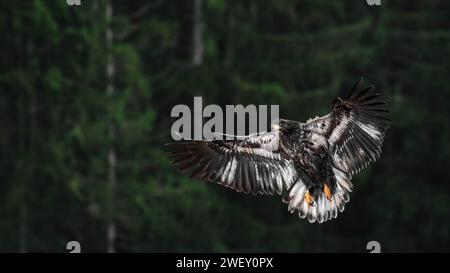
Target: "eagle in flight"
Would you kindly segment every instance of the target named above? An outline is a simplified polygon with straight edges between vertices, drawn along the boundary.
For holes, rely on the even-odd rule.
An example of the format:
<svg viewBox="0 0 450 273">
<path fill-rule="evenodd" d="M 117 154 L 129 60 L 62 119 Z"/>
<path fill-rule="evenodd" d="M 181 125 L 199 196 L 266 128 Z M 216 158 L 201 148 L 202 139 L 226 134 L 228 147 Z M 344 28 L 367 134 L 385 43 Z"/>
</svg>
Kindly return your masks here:
<svg viewBox="0 0 450 273">
<path fill-rule="evenodd" d="M 360 79 L 345 98 L 336 98 L 332 103 L 332 112 L 326 115 L 309 120 L 305 123 L 295 121 L 280 119 L 278 125 L 272 124 L 272 131 L 250 136 L 240 140 L 185 140 L 167 144 L 171 150 L 168 155 L 174 159 L 173 164 L 183 171 L 192 170 L 192 177 L 197 177 L 203 180 L 215 182 L 240 192 L 256 194 L 281 194 L 283 202 L 287 203 L 289 212 L 297 210 L 300 218 L 306 218 L 310 222 L 324 222 L 337 217 L 338 213 L 343 211 L 353 187 L 351 180 L 353 176 L 380 157 L 384 136 L 390 122 L 385 104 L 373 86 L 364 87 L 362 78 Z"/>
</svg>

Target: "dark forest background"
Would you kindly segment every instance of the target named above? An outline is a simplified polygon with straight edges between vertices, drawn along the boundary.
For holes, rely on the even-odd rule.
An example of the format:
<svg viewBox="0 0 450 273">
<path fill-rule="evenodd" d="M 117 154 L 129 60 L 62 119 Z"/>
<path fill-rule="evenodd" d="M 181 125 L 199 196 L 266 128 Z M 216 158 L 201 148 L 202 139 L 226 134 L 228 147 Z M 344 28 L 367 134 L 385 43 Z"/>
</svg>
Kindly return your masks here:
<svg viewBox="0 0 450 273">
<path fill-rule="evenodd" d="M 375 240 L 381 242 L 382 252 L 450 251 L 450 191 L 449 182 L 450 136 L 449 109 L 450 81 L 450 1 L 442 0 L 381 0 L 381 6 L 368 6 L 365 0 L 342 1 L 320 0 L 292 1 L 159 0 L 147 1 L 82 0 L 80 6 L 69 6 L 65 0 L 1 1 L 0 8 L 0 252 L 64 252 L 68 241 L 79 240 L 83 252 L 172 252 L 179 251 L 210 252 L 367 252 L 366 243 Z M 353 179 L 355 187 L 345 211 L 335 220 L 322 224 L 311 224 L 290 214 L 279 196 L 246 196 L 210 183 L 192 181 L 171 167 L 163 144 L 170 141 L 171 109 L 176 104 L 193 104 L 193 95 L 202 95 L 204 104 L 279 104 L 281 117 L 302 121 L 328 112 L 335 96 L 348 90 L 361 76 L 382 90 L 392 110 L 392 127 L 387 133 L 382 158 Z"/>
</svg>

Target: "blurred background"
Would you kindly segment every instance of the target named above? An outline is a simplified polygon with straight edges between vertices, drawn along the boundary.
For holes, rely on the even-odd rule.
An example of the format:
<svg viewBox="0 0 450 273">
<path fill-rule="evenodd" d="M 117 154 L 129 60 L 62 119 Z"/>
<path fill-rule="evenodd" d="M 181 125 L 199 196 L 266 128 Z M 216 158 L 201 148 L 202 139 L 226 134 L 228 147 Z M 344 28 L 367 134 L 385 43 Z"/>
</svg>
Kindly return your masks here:
<svg viewBox="0 0 450 273">
<path fill-rule="evenodd" d="M 367 241 L 380 241 L 382 252 L 445 252 L 450 250 L 450 182 L 448 177 L 450 153 L 449 97 L 450 93 L 450 1 L 382 0 L 380 6 L 369 6 L 365 0 L 342 1 L 318 0 L 293 1 L 159 0 L 146 1 L 80 0 L 80 5 L 69 5 L 66 0 L 43 0 L 13 1 L 1 0 L 0 5 L 0 181 L 0 252 L 66 252 L 67 241 L 79 240 L 83 252 L 366 252 Z M 302 121 L 329 112 L 332 99 L 352 86 L 360 77 L 381 89 L 392 110 L 392 127 L 387 133 L 382 159 L 353 178 L 355 187 L 345 211 L 335 220 L 322 224 L 311 224 L 289 213 L 279 196 L 246 196 L 214 184 L 190 180 L 172 168 L 163 144 L 170 141 L 171 109 L 176 104 L 193 105 L 193 95 L 203 96 L 203 104 L 279 104 L 281 117 Z"/>
</svg>

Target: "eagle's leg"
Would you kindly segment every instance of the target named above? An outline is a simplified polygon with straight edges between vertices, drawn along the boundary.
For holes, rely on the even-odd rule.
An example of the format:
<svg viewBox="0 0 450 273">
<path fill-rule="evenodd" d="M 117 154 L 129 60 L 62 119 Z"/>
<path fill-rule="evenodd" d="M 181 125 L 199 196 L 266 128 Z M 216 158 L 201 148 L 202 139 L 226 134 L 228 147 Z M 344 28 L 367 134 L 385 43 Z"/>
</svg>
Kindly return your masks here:
<svg viewBox="0 0 450 273">
<path fill-rule="evenodd" d="M 305 199 L 306 203 L 310 206 L 314 206 L 314 199 L 309 190 L 306 190 L 305 197 Z"/>
<path fill-rule="evenodd" d="M 330 187 L 328 184 L 328 183 L 325 182 L 324 184 L 324 188 L 323 189 L 326 197 L 330 202 L 332 199 L 332 195 Z"/>
</svg>

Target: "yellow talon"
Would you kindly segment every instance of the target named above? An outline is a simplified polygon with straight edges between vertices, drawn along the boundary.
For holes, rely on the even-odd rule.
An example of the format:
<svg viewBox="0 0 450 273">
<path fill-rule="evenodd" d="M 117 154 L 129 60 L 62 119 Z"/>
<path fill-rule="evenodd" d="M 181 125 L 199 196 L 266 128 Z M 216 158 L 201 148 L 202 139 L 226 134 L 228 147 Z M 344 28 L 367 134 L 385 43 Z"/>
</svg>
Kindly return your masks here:
<svg viewBox="0 0 450 273">
<path fill-rule="evenodd" d="M 308 189 L 305 194 L 305 200 L 309 206 L 312 206 L 314 202 L 313 198 Z"/>
<path fill-rule="evenodd" d="M 326 196 L 326 197 L 330 202 L 332 198 L 331 190 L 327 183 L 325 183 L 324 186 L 324 192 Z"/>
</svg>

